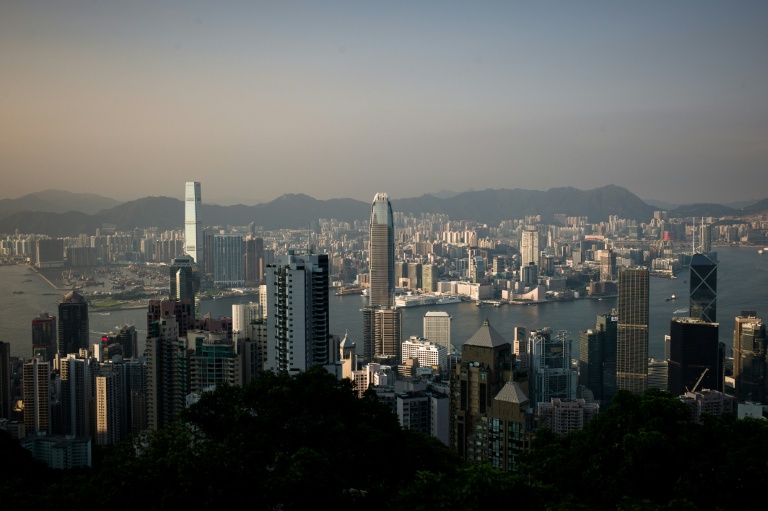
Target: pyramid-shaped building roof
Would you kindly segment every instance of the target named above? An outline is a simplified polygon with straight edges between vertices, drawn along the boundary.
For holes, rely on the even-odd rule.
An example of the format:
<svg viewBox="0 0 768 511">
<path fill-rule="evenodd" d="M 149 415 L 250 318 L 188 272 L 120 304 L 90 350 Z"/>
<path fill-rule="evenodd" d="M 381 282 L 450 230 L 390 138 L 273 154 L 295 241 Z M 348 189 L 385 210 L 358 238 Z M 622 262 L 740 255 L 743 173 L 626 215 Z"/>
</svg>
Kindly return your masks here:
<svg viewBox="0 0 768 511">
<path fill-rule="evenodd" d="M 464 345 L 469 345 L 493 348 L 509 343 L 500 333 L 490 326 L 488 319 L 486 318 L 483 324 L 470 339 L 465 342 Z"/>
</svg>

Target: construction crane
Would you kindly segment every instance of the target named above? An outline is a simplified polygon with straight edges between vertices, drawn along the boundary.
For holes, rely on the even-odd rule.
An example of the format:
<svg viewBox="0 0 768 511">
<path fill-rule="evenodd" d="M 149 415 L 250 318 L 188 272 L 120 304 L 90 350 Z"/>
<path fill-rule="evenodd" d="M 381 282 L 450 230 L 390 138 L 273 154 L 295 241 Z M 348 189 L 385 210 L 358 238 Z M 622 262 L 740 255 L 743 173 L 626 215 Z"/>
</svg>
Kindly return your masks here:
<svg viewBox="0 0 768 511">
<path fill-rule="evenodd" d="M 690 391 L 691 393 L 695 392 L 707 372 L 708 372 L 709 368 L 708 367 L 704 369 L 704 370 L 698 379 L 693 387 Z"/>
</svg>

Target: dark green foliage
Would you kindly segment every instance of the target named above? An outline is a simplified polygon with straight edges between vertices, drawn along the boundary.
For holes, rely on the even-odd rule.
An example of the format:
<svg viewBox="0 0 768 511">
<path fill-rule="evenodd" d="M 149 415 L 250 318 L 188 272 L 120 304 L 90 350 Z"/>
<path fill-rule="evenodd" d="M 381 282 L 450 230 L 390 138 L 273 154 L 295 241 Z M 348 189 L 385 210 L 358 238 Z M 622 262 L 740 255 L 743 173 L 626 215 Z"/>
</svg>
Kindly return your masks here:
<svg viewBox="0 0 768 511">
<path fill-rule="evenodd" d="M 756 420 L 735 420 L 732 416 L 707 417 L 702 425 L 689 423 L 689 409 L 669 393 L 650 390 L 641 396 L 620 392 L 609 407 L 582 429 L 562 438 L 544 429 L 538 433 L 517 474 L 503 473 L 486 464 L 463 464 L 438 441 L 400 428 L 396 417 L 371 394 L 359 400 L 348 381 L 339 381 L 319 367 L 297 376 L 268 374 L 245 388 L 220 386 L 182 414 L 181 419 L 162 430 L 146 434 L 104 452 L 94 470 L 52 471 L 38 464 L 14 441 L 0 431 L 0 455 L 3 461 L 0 503 L 13 503 L 13 509 L 217 509 L 232 505 L 256 509 L 299 509 L 358 506 L 410 510 L 485 510 L 498 505 L 530 510 L 616 509 L 629 511 L 678 510 L 764 509 L 760 489 L 768 477 L 768 423 Z"/>
<path fill-rule="evenodd" d="M 534 481 L 555 486 L 594 509 L 619 509 L 634 510 L 657 509 L 705 510 L 729 509 L 738 501 L 742 509 L 763 509 L 758 496 L 753 490 L 768 477 L 768 426 L 764 421 L 746 420 L 738 421 L 731 416 L 708 417 L 703 426 L 689 422 L 690 412 L 682 402 L 667 392 L 649 390 L 641 396 L 620 391 L 612 405 L 588 424 L 583 430 L 561 437 L 545 431 L 538 433 L 533 450 L 524 460 L 524 469 Z"/>
<path fill-rule="evenodd" d="M 246 388 L 221 386 L 214 392 L 204 394 L 199 403 L 183 412 L 180 422 L 119 447 L 105 461 L 98 482 L 100 489 L 94 503 L 131 509 L 164 509 L 168 508 L 217 509 L 225 502 L 263 509 L 304 509 L 319 505 L 354 505 L 365 500 L 386 499 L 409 481 L 418 470 L 439 470 L 456 466 L 458 461 L 445 447 L 433 440 L 400 428 L 397 417 L 376 400 L 357 398 L 349 381 L 339 381 L 320 367 L 293 377 L 268 373 Z"/>
</svg>

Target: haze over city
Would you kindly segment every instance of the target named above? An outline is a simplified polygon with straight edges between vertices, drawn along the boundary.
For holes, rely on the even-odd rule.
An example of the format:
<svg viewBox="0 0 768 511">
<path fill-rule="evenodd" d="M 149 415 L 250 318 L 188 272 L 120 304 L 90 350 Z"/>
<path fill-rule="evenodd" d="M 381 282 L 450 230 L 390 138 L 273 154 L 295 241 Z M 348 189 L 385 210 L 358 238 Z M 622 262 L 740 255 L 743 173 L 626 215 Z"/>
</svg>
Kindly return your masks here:
<svg viewBox="0 0 768 511">
<path fill-rule="evenodd" d="M 320 199 L 347 197 L 368 201 L 380 189 L 399 199 L 447 189 L 521 188 L 543 190 L 564 185 L 585 189 L 611 184 L 623 186 L 642 198 L 679 203 L 735 201 L 768 197 L 768 65 L 768 5 L 764 2 L 551 2 L 533 5 L 509 2 L 458 3 L 258 2 L 252 5 L 227 2 L 10 2 L 0 5 L 0 168 L 4 180 L 0 198 L 13 198 L 52 187 L 94 193 L 124 201 L 155 194 L 182 198 L 181 181 L 205 181 L 205 203 L 264 203 L 284 193 L 304 193 Z"/>
</svg>

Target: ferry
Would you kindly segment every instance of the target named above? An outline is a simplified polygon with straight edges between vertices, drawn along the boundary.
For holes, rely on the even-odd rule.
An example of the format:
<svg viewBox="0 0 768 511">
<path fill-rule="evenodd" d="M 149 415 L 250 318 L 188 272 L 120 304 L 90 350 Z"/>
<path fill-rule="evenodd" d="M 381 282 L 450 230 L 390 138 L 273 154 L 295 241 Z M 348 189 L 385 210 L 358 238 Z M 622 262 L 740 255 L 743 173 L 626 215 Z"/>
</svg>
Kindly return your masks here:
<svg viewBox="0 0 768 511">
<path fill-rule="evenodd" d="M 395 308 L 403 308 L 427 305 L 432 305 L 438 303 L 438 297 L 434 295 L 409 295 L 411 294 L 395 298 Z"/>
<path fill-rule="evenodd" d="M 683 308 L 676 310 L 672 313 L 677 314 L 682 314 L 688 312 L 688 309 L 686 308 Z"/>
<path fill-rule="evenodd" d="M 335 294 L 336 296 L 351 295 L 359 295 L 363 294 L 363 287 L 341 287 L 337 289 L 339 289 Z"/>
<path fill-rule="evenodd" d="M 676 300 L 676 297 L 673 293 L 671 296 L 665 299 L 665 301 L 672 301 Z"/>
</svg>

